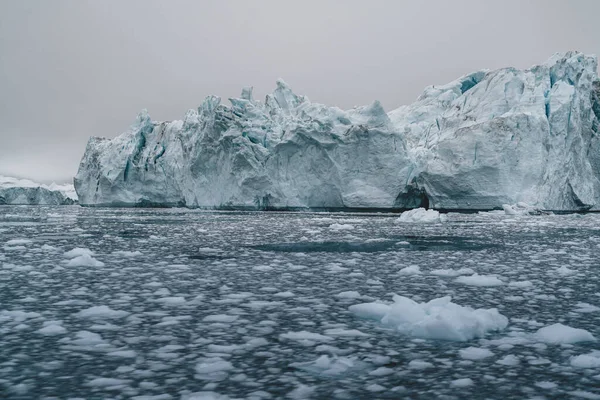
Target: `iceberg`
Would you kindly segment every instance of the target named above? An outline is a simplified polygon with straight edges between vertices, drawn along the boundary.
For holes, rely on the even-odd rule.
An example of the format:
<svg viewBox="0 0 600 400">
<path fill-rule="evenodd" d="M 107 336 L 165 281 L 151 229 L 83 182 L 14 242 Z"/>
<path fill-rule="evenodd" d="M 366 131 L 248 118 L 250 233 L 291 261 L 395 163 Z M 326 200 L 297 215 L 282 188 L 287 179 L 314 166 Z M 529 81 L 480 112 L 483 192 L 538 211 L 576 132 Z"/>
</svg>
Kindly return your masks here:
<svg viewBox="0 0 600 400">
<path fill-rule="evenodd" d="M 310 102 L 307 97 L 295 94 L 283 80 L 278 80 L 275 90 L 263 102 L 253 99 L 252 88 L 244 88 L 240 98 L 229 99 L 230 105 L 224 105 L 218 96 L 208 96 L 197 110 L 189 110 L 181 121 L 154 122 L 144 109 L 128 131 L 113 139 L 90 138 L 74 182 L 81 204 L 87 206 L 179 206 L 216 208 L 285 209 L 308 208 L 349 209 L 390 209 L 501 210 L 504 204 L 527 204 L 536 209 L 570 211 L 600 210 L 600 82 L 597 72 L 597 57 L 576 52 L 556 53 L 545 63 L 523 70 L 507 68 L 492 71 L 482 70 L 464 76 L 448 84 L 427 87 L 415 102 L 387 113 L 379 102 L 347 110 Z"/>
<path fill-rule="evenodd" d="M 77 203 L 77 196 L 73 185 L 65 184 L 60 185 L 55 183 L 48 185 L 38 183 L 25 179 L 19 179 L 10 177 L 0 176 L 0 205 L 71 205 Z"/>
</svg>

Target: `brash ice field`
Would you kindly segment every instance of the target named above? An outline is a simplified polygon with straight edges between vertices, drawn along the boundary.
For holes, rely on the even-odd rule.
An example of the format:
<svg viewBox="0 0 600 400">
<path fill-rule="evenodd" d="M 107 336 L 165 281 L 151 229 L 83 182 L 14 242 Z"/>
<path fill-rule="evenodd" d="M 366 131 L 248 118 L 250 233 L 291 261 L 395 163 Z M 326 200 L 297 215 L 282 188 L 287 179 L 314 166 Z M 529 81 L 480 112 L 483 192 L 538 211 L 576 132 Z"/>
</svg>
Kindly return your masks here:
<svg viewBox="0 0 600 400">
<path fill-rule="evenodd" d="M 142 209 L 3 206 L 0 218 L 0 391 L 2 398 L 216 399 L 498 398 L 600 398 L 600 286 L 596 278 L 600 253 L 600 214 L 544 215 L 507 215 L 504 211 L 470 214 L 413 213 L 412 218 L 393 214 L 213 212 L 183 209 Z"/>
</svg>

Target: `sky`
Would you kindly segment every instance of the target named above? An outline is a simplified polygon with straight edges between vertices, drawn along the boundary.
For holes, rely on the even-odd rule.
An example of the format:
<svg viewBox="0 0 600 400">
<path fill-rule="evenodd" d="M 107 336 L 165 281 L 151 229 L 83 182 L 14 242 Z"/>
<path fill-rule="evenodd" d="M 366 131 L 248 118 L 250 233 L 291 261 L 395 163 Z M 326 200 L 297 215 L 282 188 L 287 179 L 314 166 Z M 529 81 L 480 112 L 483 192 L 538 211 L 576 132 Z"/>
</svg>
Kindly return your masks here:
<svg viewBox="0 0 600 400">
<path fill-rule="evenodd" d="M 147 107 L 153 120 L 181 119 L 188 109 L 197 107 L 207 95 L 214 94 L 223 98 L 238 97 L 243 86 L 253 86 L 255 97 L 261 99 L 275 88 L 275 81 L 282 77 L 296 93 L 307 95 L 311 101 L 347 108 L 380 100 L 388 111 L 415 100 L 427 85 L 447 83 L 465 74 L 483 68 L 494 69 L 510 66 L 526 68 L 543 62 L 555 52 L 573 50 L 600 55 L 600 0 L 511 0 L 495 1 L 465 0 L 439 1 L 363 0 L 257 0 L 253 1 L 213 0 L 0 0 L 0 174 L 50 182 L 71 182 L 90 136 L 113 137 L 127 130 L 140 110 Z"/>
</svg>

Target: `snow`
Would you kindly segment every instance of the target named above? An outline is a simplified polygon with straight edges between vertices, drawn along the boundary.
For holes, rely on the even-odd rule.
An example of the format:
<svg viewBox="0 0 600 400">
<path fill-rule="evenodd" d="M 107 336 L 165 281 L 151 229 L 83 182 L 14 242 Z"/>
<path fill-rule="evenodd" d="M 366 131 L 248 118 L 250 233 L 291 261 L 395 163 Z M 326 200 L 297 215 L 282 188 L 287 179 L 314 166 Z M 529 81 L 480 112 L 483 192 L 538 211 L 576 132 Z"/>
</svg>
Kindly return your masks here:
<svg viewBox="0 0 600 400">
<path fill-rule="evenodd" d="M 471 286 L 485 287 L 489 287 L 500 286 L 504 284 L 498 277 L 491 275 L 480 275 L 476 273 L 470 276 L 461 276 L 455 279 L 455 282 Z"/>
<path fill-rule="evenodd" d="M 350 306 L 350 311 L 361 317 L 377 320 L 386 326 L 390 326 L 400 333 L 409 336 L 426 339 L 433 339 L 459 341 L 465 341 L 484 336 L 488 332 L 505 329 L 509 320 L 495 309 L 479 309 L 475 310 L 469 307 L 464 307 L 451 302 L 451 296 L 434 299 L 426 303 L 418 303 L 406 297 L 394 295 L 392 304 L 388 305 L 379 303 L 366 303 Z"/>
<path fill-rule="evenodd" d="M 534 336 L 540 341 L 551 344 L 569 344 L 596 340 L 594 336 L 587 330 L 575 328 L 558 323 L 538 329 Z"/>
<path fill-rule="evenodd" d="M 437 210 L 429 210 L 422 208 L 415 209 L 403 212 L 397 221 L 400 223 L 439 223 L 445 221 L 445 216 L 440 214 Z"/>
<path fill-rule="evenodd" d="M 229 107 L 216 96 L 208 96 L 197 109 L 188 110 L 181 121 L 154 122 L 146 110 L 140 112 L 130 129 L 114 139 L 90 138 L 74 181 L 81 203 L 85 205 L 122 205 L 143 204 L 184 205 L 190 207 L 299 208 L 384 208 L 411 209 L 426 206 L 439 210 L 489 210 L 504 207 L 506 214 L 524 219 L 535 210 L 578 210 L 600 209 L 600 153 L 594 132 L 598 123 L 594 83 L 597 79 L 597 57 L 576 52 L 556 53 L 544 63 L 525 70 L 510 68 L 475 71 L 444 85 L 429 86 L 414 103 L 386 113 L 379 101 L 347 111 L 311 102 L 307 97 L 295 94 L 284 81 L 278 80 L 274 91 L 261 102 L 244 89 L 240 98 L 231 98 Z M 400 222 L 441 222 L 444 218 L 435 211 L 422 209 L 402 214 Z"/>
</svg>

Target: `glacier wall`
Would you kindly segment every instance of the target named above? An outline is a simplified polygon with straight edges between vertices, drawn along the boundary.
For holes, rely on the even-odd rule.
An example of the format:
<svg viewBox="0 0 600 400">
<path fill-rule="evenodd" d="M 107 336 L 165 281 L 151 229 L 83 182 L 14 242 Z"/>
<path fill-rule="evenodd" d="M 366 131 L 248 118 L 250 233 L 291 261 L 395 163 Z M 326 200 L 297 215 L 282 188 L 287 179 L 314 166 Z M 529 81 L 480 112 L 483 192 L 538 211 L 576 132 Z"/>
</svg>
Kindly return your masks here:
<svg viewBox="0 0 600 400">
<path fill-rule="evenodd" d="M 209 95 L 197 110 L 189 110 L 181 121 L 154 122 L 144 109 L 129 130 L 112 140 L 90 138 L 74 182 L 81 205 L 154 205 L 198 207 L 275 209 L 306 208 L 411 208 L 422 206 L 441 209 L 490 209 L 519 202 L 550 210 L 600 210 L 600 81 L 597 74 L 597 58 L 575 52 L 556 54 L 543 64 L 524 70 L 510 68 L 472 73 L 446 85 L 428 87 L 415 103 L 386 113 L 379 102 L 347 111 L 310 102 L 306 97 L 294 94 L 288 85 L 279 79 L 275 91 L 262 102 L 253 99 L 251 87 L 244 89 L 240 98 L 230 100 L 231 106 L 222 105 L 219 97 Z"/>
<path fill-rule="evenodd" d="M 0 205 L 71 205 L 76 203 L 77 199 L 73 185 L 64 184 L 60 185 L 54 183 L 50 185 L 46 185 L 23 179 L 19 179 L 10 177 L 0 176 Z"/>
</svg>

